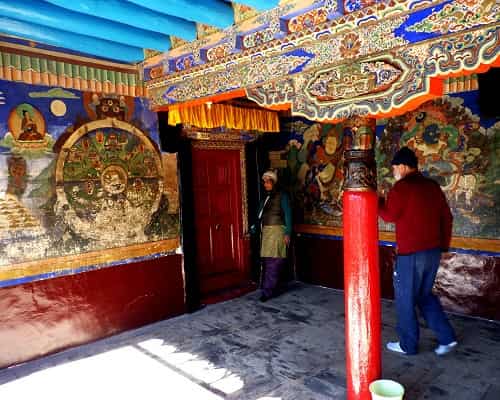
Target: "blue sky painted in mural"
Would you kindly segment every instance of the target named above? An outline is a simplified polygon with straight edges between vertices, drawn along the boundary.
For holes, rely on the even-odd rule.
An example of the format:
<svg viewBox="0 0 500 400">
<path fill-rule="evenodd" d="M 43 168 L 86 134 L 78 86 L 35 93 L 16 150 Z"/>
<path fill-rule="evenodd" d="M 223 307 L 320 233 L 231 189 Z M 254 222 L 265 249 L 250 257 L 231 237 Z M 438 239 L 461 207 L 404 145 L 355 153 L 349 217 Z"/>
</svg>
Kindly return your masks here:
<svg viewBox="0 0 500 400">
<path fill-rule="evenodd" d="M 48 132 L 55 141 L 78 117 L 88 118 L 82 103 L 83 92 L 77 90 L 61 89 L 68 94 L 72 94 L 77 98 L 70 98 L 67 94 L 63 97 L 33 97 L 33 93 L 41 95 L 51 90 L 53 91 L 54 87 L 9 82 L 0 80 L 0 91 L 5 99 L 3 105 L 0 101 L 0 138 L 3 138 L 8 131 L 7 121 L 10 113 L 16 106 L 22 103 L 29 103 L 38 109 L 42 114 L 45 120 Z M 135 98 L 135 106 L 134 115 L 131 120 L 141 121 L 145 130 L 149 131 L 151 139 L 159 144 L 159 138 L 156 113 L 149 110 L 148 100 L 144 99 Z M 67 108 L 65 115 L 58 117 L 50 112 L 50 103 L 56 99 L 60 99 L 66 104 Z"/>
<path fill-rule="evenodd" d="M 3 137 L 8 130 L 7 123 L 9 115 L 13 108 L 22 103 L 28 103 L 36 107 L 43 115 L 47 126 L 51 128 L 50 134 L 55 139 L 74 121 L 76 117 L 84 111 L 79 105 L 81 102 L 81 92 L 65 89 L 65 91 L 75 95 L 77 99 L 65 98 L 60 98 L 67 104 L 67 111 L 65 115 L 61 117 L 57 117 L 50 112 L 50 103 L 57 97 L 45 97 L 33 98 L 28 95 L 34 92 L 46 92 L 53 87 L 37 86 L 19 83 L 13 83 L 5 81 L 0 81 L 0 87 L 3 92 L 6 99 L 6 104 L 0 107 L 0 137 Z"/>
</svg>

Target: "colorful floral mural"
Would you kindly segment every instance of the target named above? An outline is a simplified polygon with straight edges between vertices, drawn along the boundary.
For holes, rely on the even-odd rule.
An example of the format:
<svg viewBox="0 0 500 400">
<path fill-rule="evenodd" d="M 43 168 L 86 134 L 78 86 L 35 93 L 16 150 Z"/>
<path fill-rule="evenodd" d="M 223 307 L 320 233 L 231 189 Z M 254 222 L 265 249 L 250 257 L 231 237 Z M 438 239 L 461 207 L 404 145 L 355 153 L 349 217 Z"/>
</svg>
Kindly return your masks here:
<svg viewBox="0 0 500 400">
<path fill-rule="evenodd" d="M 473 0 L 458 0 L 445 4 L 441 9 L 436 12 L 431 14 L 420 22 L 410 27 L 408 31 L 434 33 L 438 32 L 444 34 L 461 31 L 467 28 L 471 28 L 481 24 L 495 23 L 498 22 L 498 16 L 500 13 L 500 4 L 494 0 L 485 0 L 481 1 Z"/>
</svg>

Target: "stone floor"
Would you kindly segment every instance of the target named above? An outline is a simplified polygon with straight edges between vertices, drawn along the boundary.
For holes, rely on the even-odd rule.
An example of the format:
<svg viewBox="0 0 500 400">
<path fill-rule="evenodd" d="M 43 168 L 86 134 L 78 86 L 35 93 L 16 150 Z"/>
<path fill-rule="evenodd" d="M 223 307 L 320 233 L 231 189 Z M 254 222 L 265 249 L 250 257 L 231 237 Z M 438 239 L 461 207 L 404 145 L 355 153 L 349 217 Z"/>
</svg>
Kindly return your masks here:
<svg viewBox="0 0 500 400">
<path fill-rule="evenodd" d="M 344 315 L 342 292 L 315 286 L 295 283 L 287 293 L 266 303 L 259 303 L 257 292 L 226 302 L 208 306 L 197 312 L 157 323 L 4 370 L 0 370 L 0 400 L 34 399 L 181 399 L 316 400 L 345 398 Z M 383 350 L 383 377 L 396 380 L 406 387 L 406 400 L 440 399 L 467 400 L 500 400 L 500 324 L 451 315 L 452 323 L 456 329 L 460 343 L 454 352 L 442 357 L 436 356 L 432 350 L 435 344 L 431 331 L 423 328 L 420 354 L 416 356 L 403 356 Z M 383 301 L 383 342 L 394 338 L 395 319 L 392 301 Z"/>
</svg>

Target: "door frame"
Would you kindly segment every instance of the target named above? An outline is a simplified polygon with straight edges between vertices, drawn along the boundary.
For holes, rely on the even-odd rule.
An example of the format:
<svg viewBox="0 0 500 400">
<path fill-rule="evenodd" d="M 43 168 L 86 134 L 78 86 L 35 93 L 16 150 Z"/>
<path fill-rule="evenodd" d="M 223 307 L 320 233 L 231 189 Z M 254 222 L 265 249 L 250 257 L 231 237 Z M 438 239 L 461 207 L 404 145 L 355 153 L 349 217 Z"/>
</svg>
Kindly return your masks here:
<svg viewBox="0 0 500 400">
<path fill-rule="evenodd" d="M 195 139 L 191 141 L 192 151 L 201 150 L 235 150 L 239 152 L 240 176 L 240 188 L 241 198 L 239 198 L 241 214 L 238 218 L 241 218 L 241 232 L 238 232 L 239 249 L 240 249 L 238 261 L 239 267 L 243 278 L 239 284 L 243 287 L 251 285 L 252 278 L 251 275 L 250 244 L 250 237 L 248 223 L 247 179 L 246 166 L 246 159 L 245 148 L 246 142 L 238 138 L 240 140 L 197 140 Z M 202 296 L 202 300 L 213 302 L 208 298 Z M 228 287 L 227 290 L 231 291 L 234 287 Z M 201 282 L 199 282 L 199 288 L 201 288 Z M 221 292 L 225 290 L 221 288 Z M 196 226 L 196 221 L 193 222 Z"/>
<path fill-rule="evenodd" d="M 241 191 L 242 228 L 243 232 L 241 233 L 243 238 L 249 237 L 248 222 L 248 214 L 247 191 L 246 165 L 245 146 L 245 142 L 241 142 L 217 140 L 192 140 L 192 145 L 193 149 L 210 150 L 239 150 L 240 160 Z"/>
</svg>

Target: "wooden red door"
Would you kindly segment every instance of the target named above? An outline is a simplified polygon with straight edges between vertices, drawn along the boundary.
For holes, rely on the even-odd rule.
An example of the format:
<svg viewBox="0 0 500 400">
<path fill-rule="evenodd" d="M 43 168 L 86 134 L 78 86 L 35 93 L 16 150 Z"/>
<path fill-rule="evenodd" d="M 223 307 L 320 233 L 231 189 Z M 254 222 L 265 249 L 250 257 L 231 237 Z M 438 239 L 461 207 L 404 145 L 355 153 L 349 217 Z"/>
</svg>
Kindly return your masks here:
<svg viewBox="0 0 500 400">
<path fill-rule="evenodd" d="M 223 290 L 238 286 L 249 280 L 248 264 L 245 260 L 245 244 L 243 228 L 240 154 L 240 150 L 212 149 L 194 148 L 192 160 L 195 228 L 196 234 L 196 259 L 199 276 L 200 290 L 202 298 Z"/>
</svg>

